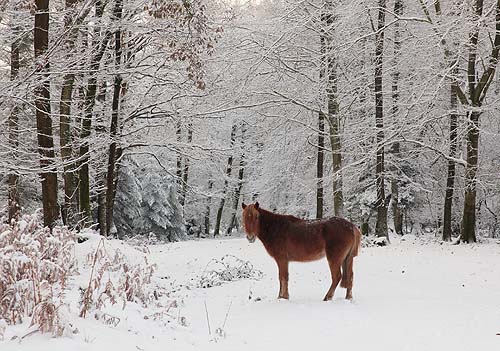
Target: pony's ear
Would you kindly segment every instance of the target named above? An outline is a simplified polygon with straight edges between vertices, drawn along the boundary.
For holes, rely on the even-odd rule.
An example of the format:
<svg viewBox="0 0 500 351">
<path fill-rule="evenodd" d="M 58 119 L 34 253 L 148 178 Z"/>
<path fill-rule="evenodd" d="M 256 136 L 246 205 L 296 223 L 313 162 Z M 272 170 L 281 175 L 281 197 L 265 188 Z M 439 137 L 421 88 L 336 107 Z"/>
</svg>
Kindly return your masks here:
<svg viewBox="0 0 500 351">
<path fill-rule="evenodd" d="M 242 202 L 242 204 L 241 205 L 243 210 L 248 206 L 246 204 Z"/>
<path fill-rule="evenodd" d="M 257 201 L 255 204 L 255 208 L 258 209 L 259 208 L 259 204 Z"/>
</svg>

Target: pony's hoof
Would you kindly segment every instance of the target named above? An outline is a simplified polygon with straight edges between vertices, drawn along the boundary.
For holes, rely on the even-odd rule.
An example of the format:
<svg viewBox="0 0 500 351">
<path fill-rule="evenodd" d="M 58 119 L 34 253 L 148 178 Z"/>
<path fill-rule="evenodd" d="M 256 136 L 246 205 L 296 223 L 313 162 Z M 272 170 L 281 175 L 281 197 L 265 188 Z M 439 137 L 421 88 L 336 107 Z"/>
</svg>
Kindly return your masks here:
<svg viewBox="0 0 500 351">
<path fill-rule="evenodd" d="M 278 300 L 289 300 L 289 296 L 278 296 Z"/>
<path fill-rule="evenodd" d="M 332 297 L 325 296 L 323 300 L 324 301 L 331 301 L 332 299 Z"/>
</svg>

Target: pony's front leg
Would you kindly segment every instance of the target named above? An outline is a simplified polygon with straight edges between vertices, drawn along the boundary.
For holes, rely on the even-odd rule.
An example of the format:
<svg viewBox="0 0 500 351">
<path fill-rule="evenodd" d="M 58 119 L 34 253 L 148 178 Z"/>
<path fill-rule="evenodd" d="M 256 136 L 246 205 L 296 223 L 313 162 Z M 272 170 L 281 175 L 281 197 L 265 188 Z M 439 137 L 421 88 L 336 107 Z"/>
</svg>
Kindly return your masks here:
<svg viewBox="0 0 500 351">
<path fill-rule="evenodd" d="M 289 273 L 288 272 L 288 264 L 289 266 L 288 260 L 280 259 L 276 259 L 277 265 L 278 265 L 279 275 L 280 289 L 278 298 L 289 299 L 288 286 Z"/>
</svg>

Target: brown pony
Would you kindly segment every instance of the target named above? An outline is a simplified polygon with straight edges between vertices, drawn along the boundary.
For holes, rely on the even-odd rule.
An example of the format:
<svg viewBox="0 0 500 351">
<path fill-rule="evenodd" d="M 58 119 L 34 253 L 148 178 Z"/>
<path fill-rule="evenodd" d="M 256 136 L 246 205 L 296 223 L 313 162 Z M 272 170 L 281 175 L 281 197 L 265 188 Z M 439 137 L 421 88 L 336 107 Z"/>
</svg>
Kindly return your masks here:
<svg viewBox="0 0 500 351">
<path fill-rule="evenodd" d="M 288 266 L 290 261 L 307 262 L 317 260 L 326 256 L 330 267 L 332 283 L 323 301 L 331 300 L 340 280 L 342 288 L 347 288 L 346 299 L 352 299 L 353 271 L 353 259 L 358 253 L 361 237 L 359 229 L 352 223 L 342 218 L 334 217 L 328 219 L 304 220 L 293 216 L 276 214 L 260 208 L 258 203 L 247 205 L 243 204 L 243 222 L 249 242 L 254 242 L 256 237 L 260 239 L 270 256 L 274 258 L 278 266 L 279 273 L 280 289 L 278 298 L 288 299 Z"/>
</svg>

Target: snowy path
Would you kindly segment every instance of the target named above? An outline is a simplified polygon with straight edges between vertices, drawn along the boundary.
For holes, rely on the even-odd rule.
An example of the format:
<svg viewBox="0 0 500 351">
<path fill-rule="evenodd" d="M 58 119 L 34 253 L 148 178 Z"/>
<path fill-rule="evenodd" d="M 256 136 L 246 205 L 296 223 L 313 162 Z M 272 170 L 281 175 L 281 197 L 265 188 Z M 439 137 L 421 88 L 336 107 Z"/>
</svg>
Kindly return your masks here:
<svg viewBox="0 0 500 351">
<path fill-rule="evenodd" d="M 230 254 L 251 262 L 265 274 L 261 281 L 242 280 L 207 289 L 186 289 L 181 313 L 187 319 L 188 327 L 147 328 L 141 318 L 130 317 L 127 323 L 129 331 L 101 325 L 90 319 L 80 326 L 83 336 L 59 339 L 37 336 L 25 339 L 21 344 L 10 342 L 0 346 L 1 350 L 45 350 L 39 347 L 42 339 L 50 350 L 110 350 L 188 350 L 276 350 L 398 350 L 500 350 L 500 303 L 500 245 L 453 246 L 449 245 L 398 243 L 382 248 L 363 248 L 355 263 L 354 303 L 343 300 L 344 289 L 338 288 L 334 301 L 325 303 L 321 301 L 330 283 L 326 260 L 304 264 L 292 264 L 290 268 L 290 301 L 276 301 L 278 288 L 276 266 L 260 243 L 250 244 L 245 239 L 229 239 L 179 243 L 151 247 L 149 260 L 158 263 L 158 275 L 168 275 L 180 283 L 187 283 L 201 273 L 210 259 Z M 214 336 L 214 330 L 222 325 L 230 303 L 231 307 L 225 329 L 226 337 Z M 213 336 L 208 335 L 205 307 L 206 301 Z"/>
</svg>

